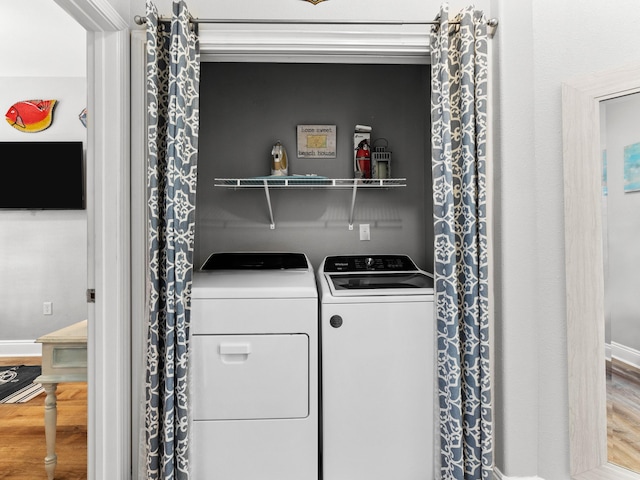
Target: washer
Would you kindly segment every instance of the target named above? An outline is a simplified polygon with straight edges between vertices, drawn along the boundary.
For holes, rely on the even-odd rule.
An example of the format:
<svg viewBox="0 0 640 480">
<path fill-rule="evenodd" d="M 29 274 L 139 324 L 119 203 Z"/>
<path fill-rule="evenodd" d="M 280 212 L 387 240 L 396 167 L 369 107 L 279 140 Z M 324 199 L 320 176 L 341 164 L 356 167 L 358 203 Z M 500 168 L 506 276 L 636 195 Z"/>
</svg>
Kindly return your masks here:
<svg viewBox="0 0 640 480">
<path fill-rule="evenodd" d="M 253 252 L 214 253 L 194 275 L 192 293 L 190 358 L 192 402 L 192 426 L 191 461 L 193 477 L 241 480 L 318 480 L 319 423 L 318 410 L 318 299 L 315 275 L 307 257 L 301 253 Z"/>
<path fill-rule="evenodd" d="M 434 478 L 434 345 L 433 276 L 419 269 L 407 255 L 341 255 L 326 257 L 317 272 L 321 307 L 322 446 L 322 467 L 324 480 L 422 480 Z"/>
</svg>

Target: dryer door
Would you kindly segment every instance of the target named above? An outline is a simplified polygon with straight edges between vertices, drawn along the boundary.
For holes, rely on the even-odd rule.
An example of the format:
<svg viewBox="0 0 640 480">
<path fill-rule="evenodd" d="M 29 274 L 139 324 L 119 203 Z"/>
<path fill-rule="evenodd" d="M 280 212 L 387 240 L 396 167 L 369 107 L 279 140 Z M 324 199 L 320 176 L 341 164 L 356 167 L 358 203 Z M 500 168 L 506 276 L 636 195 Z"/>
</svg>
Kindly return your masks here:
<svg viewBox="0 0 640 480">
<path fill-rule="evenodd" d="M 259 335 L 192 335 L 191 351 L 193 415 L 194 420 L 226 420 L 304 418 L 309 415 L 309 340 L 306 334 L 263 334 Z"/>
</svg>

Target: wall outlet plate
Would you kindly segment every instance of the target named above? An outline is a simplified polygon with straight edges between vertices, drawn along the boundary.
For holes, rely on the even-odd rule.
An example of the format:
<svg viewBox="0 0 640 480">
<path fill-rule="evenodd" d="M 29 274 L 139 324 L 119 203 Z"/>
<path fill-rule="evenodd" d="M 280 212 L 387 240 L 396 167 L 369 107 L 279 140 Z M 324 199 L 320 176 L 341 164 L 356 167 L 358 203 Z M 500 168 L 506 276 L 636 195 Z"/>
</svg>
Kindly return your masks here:
<svg viewBox="0 0 640 480">
<path fill-rule="evenodd" d="M 363 241 L 369 241 L 370 239 L 370 225 L 368 224 L 360 224 L 359 226 L 360 240 Z"/>
</svg>

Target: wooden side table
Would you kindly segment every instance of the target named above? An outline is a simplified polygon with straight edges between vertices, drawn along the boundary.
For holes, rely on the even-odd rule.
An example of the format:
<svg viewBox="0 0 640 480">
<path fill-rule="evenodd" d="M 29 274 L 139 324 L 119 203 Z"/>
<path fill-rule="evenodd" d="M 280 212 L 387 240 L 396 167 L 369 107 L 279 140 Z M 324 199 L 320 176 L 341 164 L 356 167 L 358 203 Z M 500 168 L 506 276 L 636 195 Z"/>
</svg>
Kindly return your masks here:
<svg viewBox="0 0 640 480">
<path fill-rule="evenodd" d="M 57 402 L 56 391 L 58 383 L 67 382 L 87 382 L 87 319 L 77 323 L 39 337 L 35 343 L 42 343 L 42 373 L 33 381 L 43 385 L 46 394 L 44 415 L 45 421 L 45 431 L 47 454 L 44 460 L 45 468 L 49 480 L 53 480 L 58 457 L 55 452 L 57 415 Z"/>
</svg>

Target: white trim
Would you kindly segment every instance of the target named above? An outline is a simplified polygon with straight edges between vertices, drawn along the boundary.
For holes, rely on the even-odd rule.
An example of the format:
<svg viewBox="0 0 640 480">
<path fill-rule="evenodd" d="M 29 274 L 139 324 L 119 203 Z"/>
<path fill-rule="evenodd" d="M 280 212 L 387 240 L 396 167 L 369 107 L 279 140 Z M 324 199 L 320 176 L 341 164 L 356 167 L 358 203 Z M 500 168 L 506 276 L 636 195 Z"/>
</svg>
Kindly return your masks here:
<svg viewBox="0 0 640 480">
<path fill-rule="evenodd" d="M 143 421 L 145 410 L 145 361 L 146 331 L 149 316 L 146 292 L 148 265 L 147 230 L 148 222 L 147 216 L 146 169 L 146 50 L 146 32 L 137 30 L 131 33 L 131 118 L 131 233 L 132 283 L 132 322 L 131 337 L 132 405 L 131 409 L 132 421 L 132 480 L 144 479 L 146 475 Z"/>
<path fill-rule="evenodd" d="M 636 368 L 640 369 L 640 351 L 624 345 L 620 344 L 616 342 L 612 342 L 610 346 L 610 357 L 606 358 L 611 358 L 612 357 Z M 605 347 L 605 351 L 607 350 Z"/>
<path fill-rule="evenodd" d="M 40 344 L 35 343 L 35 340 L 0 340 L 0 357 L 6 357 L 41 356 L 41 348 Z"/>
<path fill-rule="evenodd" d="M 636 480 L 639 478 L 638 473 L 611 463 L 606 463 L 599 467 L 573 476 L 571 477 L 576 480 Z"/>
<path fill-rule="evenodd" d="M 55 0 L 66 12 L 87 30 L 87 106 L 89 113 L 87 129 L 87 167 L 88 287 L 96 290 L 96 302 L 88 305 L 88 405 L 87 474 L 89 480 L 112 478 L 131 479 L 131 445 L 130 386 L 131 382 L 130 331 L 131 322 L 130 299 L 130 209 L 129 160 L 130 96 L 129 89 L 130 73 L 129 30 L 127 21 L 120 17 L 107 0 Z"/>
<path fill-rule="evenodd" d="M 502 473 L 497 467 L 494 467 L 494 480 L 542 480 L 542 478 L 537 476 L 507 476 Z"/>
<path fill-rule="evenodd" d="M 215 29 L 201 27 L 199 38 L 202 62 L 215 61 L 341 63 L 426 64 L 430 62 L 430 39 L 428 27 L 412 28 L 368 28 L 361 26 L 356 30 L 336 27 L 332 29 L 326 25 L 319 29 L 315 26 L 301 25 L 292 25 L 286 28 L 263 25 L 252 25 L 250 29 L 244 26 L 228 25 L 215 25 Z"/>
<path fill-rule="evenodd" d="M 131 478 L 131 419 L 130 404 L 131 374 L 130 337 L 131 320 L 130 301 L 130 200 L 129 130 L 130 126 L 129 91 L 129 31 L 87 34 L 92 37 L 88 79 L 90 123 L 94 137 L 89 139 L 87 152 L 93 168 L 87 173 L 92 177 L 94 192 L 88 236 L 93 245 L 94 284 L 89 286 L 96 290 L 96 301 L 89 309 L 95 316 L 88 326 L 88 337 L 91 341 L 89 352 L 89 465 L 90 479 Z"/>
<path fill-rule="evenodd" d="M 98 31 L 107 31 L 128 30 L 128 25 L 107 0 L 55 0 L 64 10 L 89 32 Z"/>
<path fill-rule="evenodd" d="M 565 239 L 566 307 L 567 324 L 570 469 L 573 479 L 612 478 L 610 473 L 618 471 L 607 461 L 607 437 L 605 366 L 605 329 L 601 213 L 600 128 L 599 101 L 640 91 L 640 63 L 576 79 L 562 85 Z M 640 478 L 637 473 L 630 478 Z"/>
</svg>

